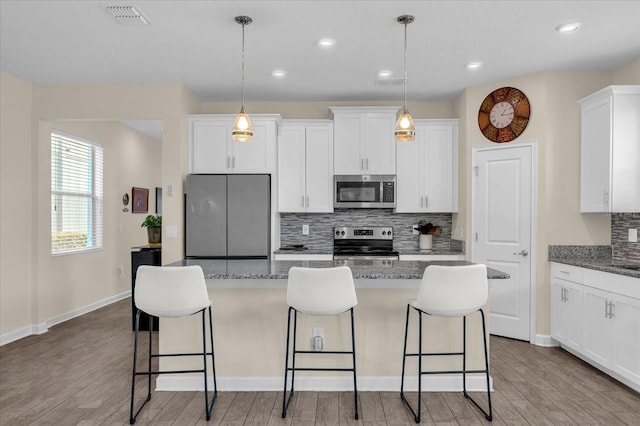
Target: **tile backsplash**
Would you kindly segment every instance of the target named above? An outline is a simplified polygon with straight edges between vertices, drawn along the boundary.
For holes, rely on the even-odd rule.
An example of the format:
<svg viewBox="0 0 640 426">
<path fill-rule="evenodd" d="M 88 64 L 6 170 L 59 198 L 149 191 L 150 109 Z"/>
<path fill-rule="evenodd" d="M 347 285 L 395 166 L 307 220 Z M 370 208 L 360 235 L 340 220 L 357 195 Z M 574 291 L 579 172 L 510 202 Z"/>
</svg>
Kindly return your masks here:
<svg viewBox="0 0 640 426">
<path fill-rule="evenodd" d="M 628 242 L 628 229 L 636 229 L 640 230 L 640 213 L 615 213 L 611 215 L 611 241 L 614 260 L 640 261 L 640 242 Z"/>
<path fill-rule="evenodd" d="M 433 249 L 442 250 L 451 250 L 452 213 L 431 213 L 427 214 L 403 213 L 394 213 L 389 209 L 336 209 L 334 213 L 281 213 L 280 218 L 280 226 L 281 244 L 303 244 L 311 249 L 324 249 L 333 247 L 333 226 L 392 226 L 394 230 L 394 246 L 395 250 L 410 249 L 419 249 L 419 237 L 411 232 L 414 225 L 420 220 L 425 220 L 442 228 L 442 234 L 433 238 Z M 302 235 L 302 224 L 309 225 L 309 235 Z"/>
</svg>

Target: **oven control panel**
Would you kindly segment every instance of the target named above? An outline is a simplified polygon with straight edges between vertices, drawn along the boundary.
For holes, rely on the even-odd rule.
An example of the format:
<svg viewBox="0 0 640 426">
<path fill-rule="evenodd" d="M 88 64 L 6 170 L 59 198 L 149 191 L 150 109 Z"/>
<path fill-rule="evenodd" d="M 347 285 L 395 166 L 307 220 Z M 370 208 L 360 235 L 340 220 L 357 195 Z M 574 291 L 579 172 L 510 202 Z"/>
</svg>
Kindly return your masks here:
<svg viewBox="0 0 640 426">
<path fill-rule="evenodd" d="M 376 240 L 393 240 L 393 227 L 334 227 L 334 240 L 347 239 Z"/>
</svg>

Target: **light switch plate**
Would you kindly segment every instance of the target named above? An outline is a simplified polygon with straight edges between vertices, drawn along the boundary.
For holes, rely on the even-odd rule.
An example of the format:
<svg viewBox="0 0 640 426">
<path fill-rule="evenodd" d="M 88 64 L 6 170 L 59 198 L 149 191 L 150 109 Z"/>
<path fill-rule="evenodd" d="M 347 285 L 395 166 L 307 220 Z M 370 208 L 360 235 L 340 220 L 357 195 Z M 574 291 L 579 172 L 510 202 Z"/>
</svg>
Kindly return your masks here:
<svg viewBox="0 0 640 426">
<path fill-rule="evenodd" d="M 636 229 L 628 229 L 628 242 L 638 242 L 638 230 Z"/>
<path fill-rule="evenodd" d="M 177 237 L 177 226 L 173 225 L 167 225 L 165 228 L 165 233 L 166 237 L 174 238 Z"/>
<path fill-rule="evenodd" d="M 303 224 L 302 227 L 302 234 L 304 235 L 308 235 L 309 233 L 309 225 L 307 224 Z"/>
</svg>

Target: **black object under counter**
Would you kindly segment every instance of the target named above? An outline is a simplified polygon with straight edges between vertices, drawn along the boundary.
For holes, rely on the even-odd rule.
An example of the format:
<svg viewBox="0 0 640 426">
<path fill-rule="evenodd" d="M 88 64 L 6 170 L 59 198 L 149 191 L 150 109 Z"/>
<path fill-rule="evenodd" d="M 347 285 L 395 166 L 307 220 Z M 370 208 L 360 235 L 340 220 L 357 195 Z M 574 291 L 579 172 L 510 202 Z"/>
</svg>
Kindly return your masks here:
<svg viewBox="0 0 640 426">
<path fill-rule="evenodd" d="M 135 330 L 135 323 L 137 308 L 134 300 L 136 276 L 138 267 L 142 265 L 146 265 L 161 266 L 161 255 L 162 251 L 160 245 L 151 244 L 151 245 L 136 247 L 132 247 L 131 252 L 132 291 L 132 330 Z M 140 316 L 139 330 L 149 331 L 149 317 L 146 313 L 142 312 Z M 159 319 L 156 317 L 152 317 L 153 321 L 152 328 L 155 332 L 159 330 Z"/>
</svg>

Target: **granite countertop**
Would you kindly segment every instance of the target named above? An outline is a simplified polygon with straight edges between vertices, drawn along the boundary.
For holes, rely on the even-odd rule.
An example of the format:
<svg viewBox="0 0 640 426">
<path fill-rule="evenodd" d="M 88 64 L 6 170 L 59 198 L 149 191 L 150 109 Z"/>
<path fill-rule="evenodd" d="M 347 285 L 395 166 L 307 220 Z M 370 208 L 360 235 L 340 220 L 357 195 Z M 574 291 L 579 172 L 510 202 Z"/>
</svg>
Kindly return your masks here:
<svg viewBox="0 0 640 426">
<path fill-rule="evenodd" d="M 201 265 L 206 279 L 287 279 L 289 269 L 294 266 L 313 267 L 330 267 L 343 265 L 345 261 L 285 261 L 246 259 L 185 259 L 172 263 L 167 266 Z M 355 279 L 399 279 L 416 280 L 421 279 L 425 268 L 430 265 L 469 265 L 473 263 L 464 261 L 432 261 L 426 262 L 418 261 L 378 260 L 359 260 L 357 261 L 347 261 Z M 509 278 L 509 274 L 494 269 L 488 268 L 488 279 L 504 279 Z"/>
<path fill-rule="evenodd" d="M 640 278 L 640 262 L 634 260 L 618 259 L 613 256 L 612 247 L 608 245 L 550 245 L 548 252 L 548 260 L 554 262 L 621 275 L 627 276 L 635 278 Z"/>
<path fill-rule="evenodd" d="M 630 262 L 614 260 L 610 257 L 587 258 L 571 257 L 550 256 L 549 261 L 590 269 L 627 276 L 635 278 L 640 278 L 640 262 Z M 637 269 L 622 268 L 626 266 Z"/>
</svg>

